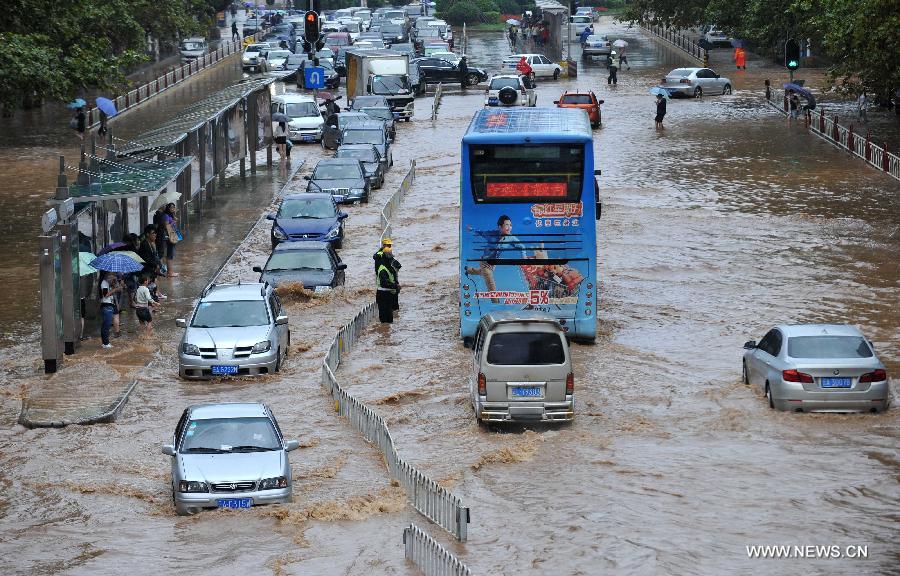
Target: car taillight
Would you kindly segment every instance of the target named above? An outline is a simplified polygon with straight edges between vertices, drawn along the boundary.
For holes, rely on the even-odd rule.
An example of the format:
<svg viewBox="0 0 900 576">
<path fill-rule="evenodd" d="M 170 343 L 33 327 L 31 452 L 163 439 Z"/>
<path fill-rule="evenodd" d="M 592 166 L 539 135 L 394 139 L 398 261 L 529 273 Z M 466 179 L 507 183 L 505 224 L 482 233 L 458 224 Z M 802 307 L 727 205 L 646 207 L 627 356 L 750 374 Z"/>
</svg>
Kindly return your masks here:
<svg viewBox="0 0 900 576">
<path fill-rule="evenodd" d="M 788 370 L 784 370 L 782 374 L 784 381 L 789 382 L 809 383 L 813 383 L 814 381 L 813 377 L 808 374 L 800 372 L 794 369 L 790 369 Z"/>
<path fill-rule="evenodd" d="M 486 395 L 486 379 L 483 373 L 478 373 L 478 393 L 483 396 Z"/>
<path fill-rule="evenodd" d="M 887 375 L 885 370 L 881 369 L 876 370 L 862 375 L 859 380 L 860 383 L 865 383 L 878 382 L 883 381 L 887 379 Z"/>
<path fill-rule="evenodd" d="M 566 380 L 566 394 L 569 395 L 573 394 L 574 390 L 574 377 L 573 373 L 568 373 Z"/>
</svg>

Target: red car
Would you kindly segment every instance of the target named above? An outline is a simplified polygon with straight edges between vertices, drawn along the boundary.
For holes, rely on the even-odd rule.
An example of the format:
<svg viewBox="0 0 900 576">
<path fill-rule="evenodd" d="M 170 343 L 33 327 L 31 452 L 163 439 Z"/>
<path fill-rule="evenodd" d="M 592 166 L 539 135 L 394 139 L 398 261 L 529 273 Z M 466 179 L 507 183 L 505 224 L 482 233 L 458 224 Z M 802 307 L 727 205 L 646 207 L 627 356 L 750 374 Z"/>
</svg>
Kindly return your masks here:
<svg viewBox="0 0 900 576">
<path fill-rule="evenodd" d="M 588 114 L 592 128 L 597 128 L 601 123 L 601 116 L 600 105 L 604 103 L 603 99 L 599 101 L 593 92 L 570 92 L 566 91 L 558 100 L 553 102 L 560 108 L 577 108 L 585 110 Z"/>
</svg>

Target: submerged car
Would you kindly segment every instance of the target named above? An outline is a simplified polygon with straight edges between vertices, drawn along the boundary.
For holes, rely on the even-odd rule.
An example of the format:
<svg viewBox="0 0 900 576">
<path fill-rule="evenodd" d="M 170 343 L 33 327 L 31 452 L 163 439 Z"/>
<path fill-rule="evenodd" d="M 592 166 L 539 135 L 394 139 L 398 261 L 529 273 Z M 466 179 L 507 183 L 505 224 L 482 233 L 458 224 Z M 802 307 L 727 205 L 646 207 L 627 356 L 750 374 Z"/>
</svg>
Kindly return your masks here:
<svg viewBox="0 0 900 576">
<path fill-rule="evenodd" d="M 343 131 L 341 137 L 342 144 L 373 144 L 379 152 L 385 171 L 393 165 L 391 144 L 386 127 L 383 122 L 365 121 L 367 122 L 352 122 Z"/>
<path fill-rule="evenodd" d="M 308 180 L 307 192 L 323 192 L 331 194 L 337 203 L 350 202 L 369 202 L 369 184 L 366 177 L 364 168 L 359 160 L 352 158 L 332 158 L 320 160 L 317 164 L 311 175 L 303 177 Z"/>
<path fill-rule="evenodd" d="M 260 273 L 260 282 L 265 282 L 275 286 L 293 283 L 298 283 L 309 289 L 319 292 L 344 285 L 346 264 L 343 263 L 331 245 L 324 242 L 286 242 L 275 247 L 265 265 L 253 267 L 253 271 Z"/>
<path fill-rule="evenodd" d="M 303 193 L 286 195 L 282 201 L 277 212 L 266 215 L 267 219 L 273 222 L 270 234 L 271 243 L 273 248 L 282 242 L 305 241 L 323 241 L 331 243 L 337 248 L 341 248 L 344 235 L 343 222 L 349 215 L 339 210 L 332 195 L 328 193 L 308 193 Z"/>
<path fill-rule="evenodd" d="M 284 115 L 289 119 L 287 124 L 289 137 L 292 142 L 308 142 L 321 141 L 324 123 L 320 108 L 312 96 L 299 94 L 286 94 L 278 96 L 272 96 L 273 111 Z"/>
<path fill-rule="evenodd" d="M 377 189 L 382 187 L 384 182 L 384 170 L 378 150 L 373 145 L 367 144 L 346 144 L 339 147 L 334 156 L 336 158 L 353 158 L 359 160 L 362 164 L 371 189 Z"/>
<path fill-rule="evenodd" d="M 485 101 L 484 105 L 487 107 L 496 106 L 523 106 L 534 107 L 536 104 L 536 92 L 532 89 L 526 89 L 525 85 L 521 76 L 509 74 L 507 75 L 497 75 L 492 77 L 485 95 Z"/>
<path fill-rule="evenodd" d="M 584 92 L 567 92 L 562 94 L 560 99 L 554 102 L 559 108 L 575 108 L 585 110 L 588 114 L 592 128 L 598 128 L 602 121 L 600 106 L 604 101 L 598 100 L 596 96 L 592 91 Z"/>
<path fill-rule="evenodd" d="M 706 94 L 732 94 L 732 85 L 730 79 L 719 76 L 710 68 L 678 68 L 671 71 L 663 78 L 663 83 L 659 86 L 666 90 L 671 97 L 694 97 L 699 98 Z"/>
<path fill-rule="evenodd" d="M 876 355 L 872 345 L 857 328 L 847 325 L 811 324 L 807 325 L 782 325 L 772 328 L 760 342 L 752 341 L 745 342 L 742 367 L 744 384 L 758 387 L 765 395 L 771 408 L 782 410 L 837 412 L 858 411 L 885 411 L 891 402 L 890 382 L 885 367 Z"/>
<path fill-rule="evenodd" d="M 300 447 L 298 440 L 285 440 L 273 413 L 266 405 L 257 403 L 223 403 L 194 405 L 187 408 L 179 420 L 170 443 L 162 446 L 161 453 L 171 457 L 171 485 L 174 504 L 178 515 L 195 514 L 204 509 L 220 508 L 243 509 L 265 504 L 290 503 L 292 498 L 292 473 L 287 453 Z"/>
<path fill-rule="evenodd" d="M 246 284 L 212 284 L 203 291 L 189 319 L 176 319 L 176 326 L 186 329 L 178 347 L 179 373 L 182 378 L 207 378 L 228 375 L 259 375 L 277 372 L 288 352 L 290 337 L 287 316 L 282 314 L 281 303 L 270 285 L 250 283 Z"/>
</svg>

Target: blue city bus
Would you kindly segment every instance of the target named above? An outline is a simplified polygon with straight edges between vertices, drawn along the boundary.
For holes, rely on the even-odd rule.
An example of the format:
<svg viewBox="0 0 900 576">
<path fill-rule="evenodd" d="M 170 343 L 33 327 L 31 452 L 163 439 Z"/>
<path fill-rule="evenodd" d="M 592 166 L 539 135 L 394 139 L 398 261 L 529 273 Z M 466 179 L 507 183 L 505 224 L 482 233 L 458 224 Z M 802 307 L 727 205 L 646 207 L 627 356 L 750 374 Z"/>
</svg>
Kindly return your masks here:
<svg viewBox="0 0 900 576">
<path fill-rule="evenodd" d="M 487 108 L 476 113 L 462 141 L 460 180 L 460 332 L 464 342 L 471 345 L 480 317 L 492 311 L 536 310 L 556 316 L 571 339 L 593 342 L 596 338 L 596 271 L 597 249 L 595 223 L 599 208 L 595 190 L 592 133 L 588 117 L 584 110 L 555 108 Z"/>
</svg>

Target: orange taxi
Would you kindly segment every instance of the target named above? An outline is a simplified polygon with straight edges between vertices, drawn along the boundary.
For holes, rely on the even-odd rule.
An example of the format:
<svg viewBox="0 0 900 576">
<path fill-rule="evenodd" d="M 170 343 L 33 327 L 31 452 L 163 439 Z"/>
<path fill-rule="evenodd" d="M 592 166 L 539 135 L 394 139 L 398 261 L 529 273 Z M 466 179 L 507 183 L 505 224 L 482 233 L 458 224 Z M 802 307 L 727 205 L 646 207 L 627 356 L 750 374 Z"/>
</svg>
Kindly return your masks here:
<svg viewBox="0 0 900 576">
<path fill-rule="evenodd" d="M 597 128 L 601 123 L 601 114 L 600 105 L 604 103 L 603 99 L 599 101 L 593 92 L 570 92 L 566 91 L 559 99 L 553 102 L 560 108 L 577 108 L 584 109 L 588 114 L 592 128 Z"/>
</svg>

